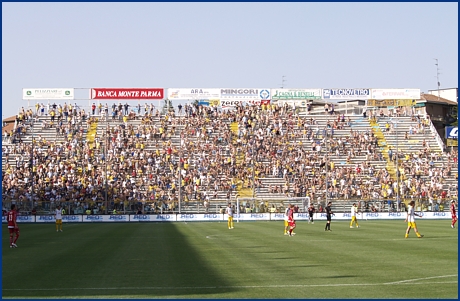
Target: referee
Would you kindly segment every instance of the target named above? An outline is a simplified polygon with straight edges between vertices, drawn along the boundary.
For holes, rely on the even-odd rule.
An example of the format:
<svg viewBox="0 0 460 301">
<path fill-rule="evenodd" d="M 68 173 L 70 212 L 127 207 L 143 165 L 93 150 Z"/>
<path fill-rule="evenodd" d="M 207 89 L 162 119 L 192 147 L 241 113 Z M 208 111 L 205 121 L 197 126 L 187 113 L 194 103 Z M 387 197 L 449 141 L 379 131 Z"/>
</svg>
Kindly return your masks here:
<svg viewBox="0 0 460 301">
<path fill-rule="evenodd" d="M 326 214 L 327 222 L 325 227 L 325 231 L 333 231 L 330 229 L 331 217 L 334 213 L 333 213 L 331 208 L 332 202 L 328 202 L 328 203 L 325 209 L 326 210 Z"/>
</svg>

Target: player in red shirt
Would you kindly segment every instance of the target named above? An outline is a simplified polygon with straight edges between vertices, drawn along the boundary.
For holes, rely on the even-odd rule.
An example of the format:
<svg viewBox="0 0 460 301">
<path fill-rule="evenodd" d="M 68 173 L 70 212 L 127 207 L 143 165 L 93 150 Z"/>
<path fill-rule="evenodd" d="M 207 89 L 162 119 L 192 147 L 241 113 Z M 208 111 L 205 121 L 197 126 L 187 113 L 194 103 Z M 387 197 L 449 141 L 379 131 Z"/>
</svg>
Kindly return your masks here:
<svg viewBox="0 0 460 301">
<path fill-rule="evenodd" d="M 296 234 L 292 231 L 295 229 L 296 225 L 296 223 L 293 216 L 294 212 L 294 207 L 291 203 L 290 208 L 288 215 L 288 223 L 290 228 L 288 232 L 289 232 L 289 236 L 292 236 Z"/>
<path fill-rule="evenodd" d="M 455 224 L 457 221 L 456 211 L 455 202 L 454 200 L 451 201 L 450 210 L 452 218 L 451 228 L 455 228 Z"/>
<path fill-rule="evenodd" d="M 8 228 L 10 235 L 10 248 L 17 248 L 16 242 L 18 239 L 20 234 L 19 229 L 19 228 L 16 221 L 17 217 L 16 205 L 12 203 L 11 208 L 7 215 Z M 15 234 L 15 238 L 14 235 L 14 233 Z M 14 240 L 13 239 L 14 236 Z"/>
</svg>

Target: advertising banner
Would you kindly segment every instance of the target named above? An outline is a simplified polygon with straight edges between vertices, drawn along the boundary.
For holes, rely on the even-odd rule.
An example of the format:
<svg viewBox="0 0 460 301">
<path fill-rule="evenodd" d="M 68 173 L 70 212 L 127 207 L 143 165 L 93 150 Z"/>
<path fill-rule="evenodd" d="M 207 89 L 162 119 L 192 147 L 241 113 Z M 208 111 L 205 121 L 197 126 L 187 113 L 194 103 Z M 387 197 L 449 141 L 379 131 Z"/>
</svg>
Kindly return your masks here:
<svg viewBox="0 0 460 301">
<path fill-rule="evenodd" d="M 445 137 L 448 139 L 458 139 L 458 127 L 452 126 L 446 126 L 445 129 Z"/>
<path fill-rule="evenodd" d="M 275 102 L 279 100 L 307 100 L 322 99 L 322 89 L 271 89 L 271 102 Z"/>
<path fill-rule="evenodd" d="M 34 223 L 35 221 L 35 216 L 31 215 L 25 216 L 20 215 L 16 217 L 18 218 L 16 219 L 17 223 Z"/>
<path fill-rule="evenodd" d="M 415 106 L 416 104 L 416 100 L 414 99 L 385 99 L 381 100 L 375 99 L 369 99 L 367 103 L 368 108 L 369 107 L 388 107 L 393 106 L 391 107 L 400 106 Z"/>
<path fill-rule="evenodd" d="M 83 222 L 101 222 L 108 221 L 108 217 L 110 216 L 98 215 L 83 215 L 83 219 L 82 217 Z"/>
<path fill-rule="evenodd" d="M 226 89 L 220 89 L 220 95 L 221 103 L 222 107 L 230 107 L 237 106 L 241 104 L 243 105 L 248 104 L 255 105 L 259 105 L 266 100 L 270 100 L 270 89 L 257 88 L 251 89 L 253 88 L 239 88 L 235 89 L 230 88 Z"/>
<path fill-rule="evenodd" d="M 160 100 L 164 98 L 164 88 L 92 88 L 90 91 L 90 99 L 121 100 Z"/>
<path fill-rule="evenodd" d="M 376 99 L 420 99 L 420 89 L 371 89 L 371 97 L 369 98 Z"/>
<path fill-rule="evenodd" d="M 55 223 L 55 219 L 54 215 L 37 215 L 36 218 L 36 222 L 39 223 Z"/>
<path fill-rule="evenodd" d="M 322 94 L 323 99 L 345 100 L 365 100 L 371 98 L 370 93 L 370 89 L 323 89 Z"/>
<path fill-rule="evenodd" d="M 167 88 L 167 98 L 171 100 L 175 99 L 186 100 L 203 100 L 220 99 L 220 88 L 208 88 L 210 89 L 204 88 Z"/>
<path fill-rule="evenodd" d="M 27 88 L 29 89 L 23 88 L 23 100 L 30 100 L 37 99 L 44 100 L 42 99 L 53 100 L 73 100 L 75 96 L 74 95 L 74 88 Z"/>
<path fill-rule="evenodd" d="M 129 220 L 131 222 L 172 222 L 176 221 L 176 218 L 175 214 L 163 214 L 153 215 L 138 214 L 134 215 L 130 215 Z"/>
</svg>

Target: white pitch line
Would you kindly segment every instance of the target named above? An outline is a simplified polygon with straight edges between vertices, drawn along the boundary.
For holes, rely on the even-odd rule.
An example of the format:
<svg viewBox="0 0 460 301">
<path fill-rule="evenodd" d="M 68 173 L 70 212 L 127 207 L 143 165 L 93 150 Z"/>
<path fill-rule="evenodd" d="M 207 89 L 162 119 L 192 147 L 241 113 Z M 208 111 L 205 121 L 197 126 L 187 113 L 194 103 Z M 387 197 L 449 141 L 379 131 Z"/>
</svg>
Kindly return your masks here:
<svg viewBox="0 0 460 301">
<path fill-rule="evenodd" d="M 384 283 L 385 285 L 390 284 L 400 284 L 415 281 L 423 280 L 434 279 L 441 278 L 454 277 L 458 277 L 458 275 L 444 275 L 442 276 L 437 276 L 421 278 L 411 279 L 404 280 L 400 281 Z"/>
<path fill-rule="evenodd" d="M 395 282 L 379 283 L 371 284 L 373 283 L 343 284 L 327 284 L 297 285 L 293 284 L 283 285 L 239 286 L 215 286 L 193 287 L 122 287 L 100 288 L 50 288 L 28 289 L 10 289 L 2 288 L 6 291 L 52 291 L 75 290 L 179 290 L 177 289 L 184 290 L 211 289 L 223 289 L 246 288 L 298 288 L 321 287 L 334 287 L 357 286 L 374 286 L 387 285 L 402 284 L 407 282 L 439 278 L 456 277 L 459 275 L 445 275 L 443 276 L 437 276 L 404 280 Z M 454 284 L 459 282 L 457 281 L 445 281 L 441 282 L 431 282 L 428 284 Z M 420 283 L 412 283 L 412 285 L 426 285 L 427 283 L 422 282 Z"/>
</svg>

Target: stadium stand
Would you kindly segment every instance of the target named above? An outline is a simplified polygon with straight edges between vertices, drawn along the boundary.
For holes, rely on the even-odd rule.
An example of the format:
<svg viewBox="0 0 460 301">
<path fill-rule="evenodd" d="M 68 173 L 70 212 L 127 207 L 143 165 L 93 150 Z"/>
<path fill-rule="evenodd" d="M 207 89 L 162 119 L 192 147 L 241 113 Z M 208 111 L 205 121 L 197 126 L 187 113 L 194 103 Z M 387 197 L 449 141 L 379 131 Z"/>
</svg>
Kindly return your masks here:
<svg viewBox="0 0 460 301">
<path fill-rule="evenodd" d="M 2 166 L 3 206 L 15 200 L 22 212 L 48 213 L 59 203 L 72 214 L 82 214 L 89 209 L 92 213 L 133 212 L 153 213 L 180 212 L 218 212 L 230 201 L 234 203 L 237 197 L 255 199 L 241 204 L 241 211 L 265 212 L 272 209 L 281 213 L 287 202 L 293 202 L 303 210 L 306 203 L 289 198 L 302 197 L 320 207 L 325 205 L 326 200 L 333 200 L 336 210 L 348 210 L 350 203 L 358 201 L 362 210 L 404 210 L 404 204 L 414 199 L 423 210 L 440 210 L 451 198 L 457 198 L 458 184 L 457 150 L 445 152 L 429 117 L 404 113 L 369 115 L 344 114 L 338 106 L 335 112 L 316 107 L 311 112 L 300 112 L 288 106 L 267 105 L 238 107 L 233 110 L 224 110 L 196 105 L 186 105 L 182 110 L 161 112 L 153 104 L 128 110 L 120 103 L 102 106 L 86 111 L 75 104 L 36 106 L 34 110 L 21 108 L 11 129 L 4 130 L 2 149 Z M 179 193 L 182 201 L 179 207 Z"/>
</svg>

